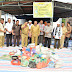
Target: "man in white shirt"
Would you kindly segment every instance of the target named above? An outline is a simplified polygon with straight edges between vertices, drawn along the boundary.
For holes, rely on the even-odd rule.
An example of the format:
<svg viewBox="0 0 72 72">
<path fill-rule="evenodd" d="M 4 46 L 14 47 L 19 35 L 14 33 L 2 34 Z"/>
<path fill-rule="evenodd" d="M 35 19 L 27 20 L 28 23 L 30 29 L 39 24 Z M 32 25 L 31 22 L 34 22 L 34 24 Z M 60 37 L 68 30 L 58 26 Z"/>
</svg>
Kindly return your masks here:
<svg viewBox="0 0 72 72">
<path fill-rule="evenodd" d="M 57 49 L 61 48 L 60 47 L 60 41 L 62 34 L 62 26 L 61 28 L 60 23 L 57 23 L 57 27 L 54 28 L 54 31 L 53 36 L 55 39 L 54 49 L 55 47 L 56 49 L 56 44 L 58 40 L 58 44 Z"/>
<path fill-rule="evenodd" d="M 32 24 L 33 25 L 31 20 L 27 21 L 29 22 L 28 25 L 29 29 L 29 33 L 28 40 L 29 38 L 29 43 L 31 43 L 31 30 L 30 32 L 31 28 Z"/>
<path fill-rule="evenodd" d="M 8 20 L 8 24 L 7 22 L 5 26 L 6 32 L 6 36 L 7 48 L 9 46 L 9 42 L 10 42 L 10 46 L 12 46 L 12 29 L 13 23 L 11 23 L 11 19 L 9 17 Z"/>
</svg>

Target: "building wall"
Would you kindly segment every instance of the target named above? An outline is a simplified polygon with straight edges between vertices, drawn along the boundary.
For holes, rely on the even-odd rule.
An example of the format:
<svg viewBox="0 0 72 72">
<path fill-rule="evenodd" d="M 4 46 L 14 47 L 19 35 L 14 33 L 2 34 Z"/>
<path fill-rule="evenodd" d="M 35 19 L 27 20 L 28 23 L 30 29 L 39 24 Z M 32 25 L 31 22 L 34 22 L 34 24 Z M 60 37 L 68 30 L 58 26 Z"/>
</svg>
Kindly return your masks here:
<svg viewBox="0 0 72 72">
<path fill-rule="evenodd" d="M 8 14 L 0 15 L 2 16 L 0 17 L 5 19 L 3 20 L 7 22 L 9 17 L 10 19 L 11 17 L 11 21 L 12 23 L 14 19 L 16 23 L 16 20 L 19 20 L 19 24 L 24 24 L 25 20 L 26 19 L 18 19 L 13 15 L 6 13 Z"/>
</svg>

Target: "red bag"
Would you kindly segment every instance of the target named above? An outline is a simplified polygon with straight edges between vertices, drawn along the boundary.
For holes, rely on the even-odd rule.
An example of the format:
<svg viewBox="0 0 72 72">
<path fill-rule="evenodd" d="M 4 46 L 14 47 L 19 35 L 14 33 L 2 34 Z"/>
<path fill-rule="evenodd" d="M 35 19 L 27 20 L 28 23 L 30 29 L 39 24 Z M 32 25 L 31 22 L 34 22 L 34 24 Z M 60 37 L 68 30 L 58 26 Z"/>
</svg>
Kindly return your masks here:
<svg viewBox="0 0 72 72">
<path fill-rule="evenodd" d="M 48 59 L 47 62 L 47 64 L 52 60 Z"/>
<path fill-rule="evenodd" d="M 37 69 L 41 69 L 42 67 L 42 63 L 40 62 L 36 65 Z"/>
<path fill-rule="evenodd" d="M 13 65 L 20 65 L 22 63 L 18 60 L 12 60 L 11 63 Z"/>
<path fill-rule="evenodd" d="M 42 63 L 42 67 L 46 67 L 44 60 Z"/>
<path fill-rule="evenodd" d="M 14 55 L 14 53 L 13 52 L 9 52 L 9 55 Z"/>
</svg>

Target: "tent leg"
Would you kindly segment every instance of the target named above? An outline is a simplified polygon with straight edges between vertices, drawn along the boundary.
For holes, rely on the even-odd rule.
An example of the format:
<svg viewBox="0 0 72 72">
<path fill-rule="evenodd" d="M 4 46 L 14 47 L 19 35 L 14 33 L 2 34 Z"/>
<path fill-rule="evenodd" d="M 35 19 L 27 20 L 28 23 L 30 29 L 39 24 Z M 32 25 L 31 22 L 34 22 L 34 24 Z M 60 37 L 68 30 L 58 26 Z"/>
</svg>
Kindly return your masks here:
<svg viewBox="0 0 72 72">
<path fill-rule="evenodd" d="M 12 16 L 12 24 L 13 22 L 13 14 Z"/>
<path fill-rule="evenodd" d="M 51 25 L 53 26 L 53 16 L 50 20 Z"/>
<path fill-rule="evenodd" d="M 6 21 L 6 12 L 5 14 L 5 23 Z"/>
<path fill-rule="evenodd" d="M 0 20 L 1 18 L 1 13 L 2 11 L 0 9 Z"/>
<path fill-rule="evenodd" d="M 52 1 L 52 7 L 53 15 L 54 17 L 54 1 Z M 51 19 L 51 24 L 53 27 L 53 17 Z"/>
<path fill-rule="evenodd" d="M 52 1 L 52 7 L 53 15 L 54 17 L 54 1 Z M 53 16 L 50 20 L 51 22 L 52 27 L 53 25 Z M 51 36 L 51 43 L 53 39 L 53 33 Z"/>
</svg>

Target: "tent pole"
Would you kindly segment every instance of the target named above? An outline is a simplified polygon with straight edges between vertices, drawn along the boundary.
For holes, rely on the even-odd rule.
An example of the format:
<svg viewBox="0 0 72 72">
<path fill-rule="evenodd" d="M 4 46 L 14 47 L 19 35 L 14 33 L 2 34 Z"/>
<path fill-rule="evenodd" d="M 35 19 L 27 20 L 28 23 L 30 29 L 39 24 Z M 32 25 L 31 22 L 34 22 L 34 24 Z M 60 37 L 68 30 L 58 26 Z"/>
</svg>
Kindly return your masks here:
<svg viewBox="0 0 72 72">
<path fill-rule="evenodd" d="M 1 18 L 1 9 L 0 11 L 0 20 Z"/>
<path fill-rule="evenodd" d="M 53 16 L 50 21 L 52 26 L 53 26 L 53 22 L 54 12 L 54 1 L 52 1 L 52 6 Z"/>
<path fill-rule="evenodd" d="M 6 12 L 5 14 L 5 23 L 6 21 Z"/>
<path fill-rule="evenodd" d="M 53 26 L 53 22 L 54 12 L 54 1 L 52 1 L 52 6 L 53 16 L 50 20 L 52 21 L 50 21 L 52 26 Z M 51 37 L 51 43 L 53 39 L 53 38 L 52 34 Z"/>
<path fill-rule="evenodd" d="M 13 22 L 13 14 L 12 16 L 12 24 Z"/>
</svg>

